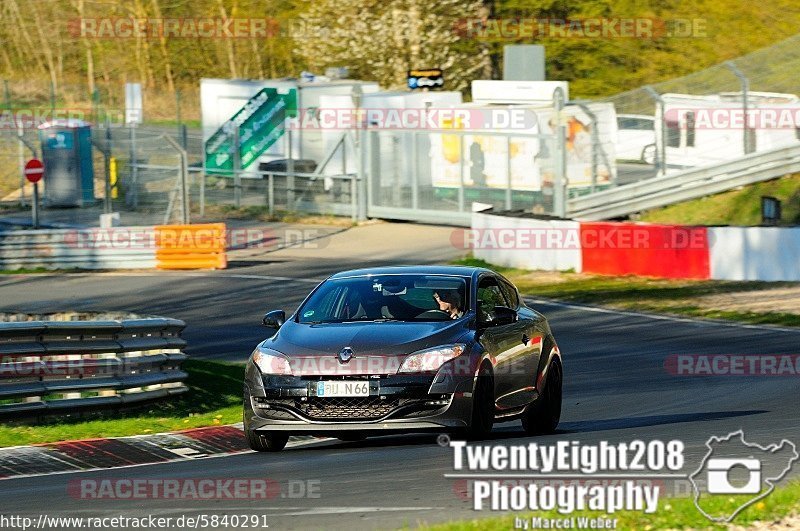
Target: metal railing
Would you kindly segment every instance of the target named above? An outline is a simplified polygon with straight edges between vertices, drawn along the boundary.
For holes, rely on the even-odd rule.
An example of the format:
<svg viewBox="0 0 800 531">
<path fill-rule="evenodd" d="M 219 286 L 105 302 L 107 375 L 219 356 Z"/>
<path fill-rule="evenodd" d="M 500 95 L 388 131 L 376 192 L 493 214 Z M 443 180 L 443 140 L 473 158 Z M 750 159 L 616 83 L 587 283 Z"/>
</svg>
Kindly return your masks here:
<svg viewBox="0 0 800 531">
<path fill-rule="evenodd" d="M 126 227 L 126 234 L 141 237 L 143 241 L 125 242 L 112 241 L 110 232 L 105 239 L 97 237 L 103 229 L 59 229 L 0 231 L 0 269 L 11 270 L 25 268 L 64 269 L 114 269 L 155 268 L 157 263 L 155 245 L 147 243 L 154 238 L 152 227 Z"/>
<path fill-rule="evenodd" d="M 776 178 L 800 171 L 800 145 L 749 154 L 735 160 L 683 171 L 575 198 L 568 201 L 568 212 L 570 217 L 592 220 L 608 219 L 722 192 L 736 187 Z"/>
<path fill-rule="evenodd" d="M 121 320 L 0 322 L 0 416 L 15 416 L 66 411 L 75 412 L 104 407 L 115 407 L 173 396 L 189 390 L 182 382 L 189 376 L 179 367 L 186 356 L 182 351 L 186 344 L 179 336 L 185 325 L 183 321 L 167 318 L 138 318 Z"/>
</svg>

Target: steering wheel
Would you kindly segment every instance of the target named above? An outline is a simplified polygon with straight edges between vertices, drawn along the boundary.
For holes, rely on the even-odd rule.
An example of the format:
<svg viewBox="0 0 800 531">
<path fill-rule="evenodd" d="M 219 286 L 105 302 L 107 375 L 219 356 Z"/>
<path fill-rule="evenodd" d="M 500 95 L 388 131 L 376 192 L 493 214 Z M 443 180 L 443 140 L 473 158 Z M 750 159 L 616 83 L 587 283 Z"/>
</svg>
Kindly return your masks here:
<svg viewBox="0 0 800 531">
<path fill-rule="evenodd" d="M 417 315 L 414 319 L 432 319 L 445 320 L 450 319 L 450 314 L 442 310 L 436 309 L 432 309 L 423 312 Z"/>
</svg>

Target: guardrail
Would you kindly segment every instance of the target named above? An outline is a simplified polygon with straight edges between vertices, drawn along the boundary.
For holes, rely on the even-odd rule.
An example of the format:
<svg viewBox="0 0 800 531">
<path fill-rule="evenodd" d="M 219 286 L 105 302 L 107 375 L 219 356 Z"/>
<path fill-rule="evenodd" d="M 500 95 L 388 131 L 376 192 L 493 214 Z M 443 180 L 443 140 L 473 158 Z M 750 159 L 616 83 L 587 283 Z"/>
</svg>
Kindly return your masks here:
<svg viewBox="0 0 800 531">
<path fill-rule="evenodd" d="M 111 228 L 31 230 L 0 231 L 0 269 L 38 268 L 57 269 L 222 269 L 227 266 L 225 224 L 169 225 L 150 227 L 117 227 Z"/>
<path fill-rule="evenodd" d="M 590 220 L 598 220 L 614 218 L 645 210 L 718 193 L 741 186 L 775 178 L 800 171 L 800 146 L 793 146 L 747 155 L 732 161 L 688 170 L 617 187 L 568 200 L 568 217 Z"/>
<path fill-rule="evenodd" d="M 52 412 L 79 411 L 103 407 L 114 407 L 173 396 L 189 390 L 182 382 L 189 376 L 179 367 L 187 356 L 181 351 L 187 343 L 179 335 L 186 325 L 183 321 L 167 318 L 138 318 L 121 320 L 0 322 L 0 416 L 19 416 Z"/>
</svg>

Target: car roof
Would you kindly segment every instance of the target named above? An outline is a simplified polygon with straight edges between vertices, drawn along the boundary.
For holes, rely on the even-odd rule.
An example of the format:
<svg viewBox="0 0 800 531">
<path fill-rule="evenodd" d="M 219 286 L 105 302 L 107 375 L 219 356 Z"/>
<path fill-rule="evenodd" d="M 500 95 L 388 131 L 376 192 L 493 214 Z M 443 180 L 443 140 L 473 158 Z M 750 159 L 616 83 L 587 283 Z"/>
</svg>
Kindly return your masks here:
<svg viewBox="0 0 800 531">
<path fill-rule="evenodd" d="M 433 275 L 448 275 L 464 277 L 475 278 L 483 272 L 493 273 L 491 270 L 480 267 L 448 265 L 410 265 L 408 266 L 388 266 L 356 269 L 339 272 L 328 278 L 332 279 L 374 275 L 426 274 Z"/>
</svg>

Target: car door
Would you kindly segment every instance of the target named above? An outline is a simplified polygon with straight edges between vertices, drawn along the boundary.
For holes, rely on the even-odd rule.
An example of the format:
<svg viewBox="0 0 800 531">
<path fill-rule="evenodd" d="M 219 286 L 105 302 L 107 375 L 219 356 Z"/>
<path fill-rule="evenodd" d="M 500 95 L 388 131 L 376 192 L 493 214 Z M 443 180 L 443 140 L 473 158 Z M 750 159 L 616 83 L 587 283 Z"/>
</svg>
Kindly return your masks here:
<svg viewBox="0 0 800 531">
<path fill-rule="evenodd" d="M 503 403 L 505 407 L 518 407 L 533 401 L 536 391 L 535 387 L 537 372 L 546 333 L 541 315 L 533 311 L 521 303 L 518 292 L 514 286 L 503 278 L 499 278 L 499 285 L 510 308 L 516 310 L 518 319 L 511 328 L 512 335 L 519 341 L 520 349 L 519 360 L 515 366 L 514 379 L 515 394 L 504 397 Z"/>
<path fill-rule="evenodd" d="M 494 366 L 495 401 L 498 408 L 505 409 L 516 400 L 512 397 L 519 389 L 519 382 L 523 380 L 519 374 L 525 370 L 524 361 L 522 354 L 524 350 L 521 340 L 522 336 L 518 324 L 514 323 L 487 326 L 481 330 L 480 343 L 489 354 Z M 496 277 L 488 275 L 481 278 L 478 283 L 476 303 L 479 323 L 485 322 L 487 315 L 493 314 L 496 306 L 508 306 L 508 302 L 505 298 Z"/>
</svg>

